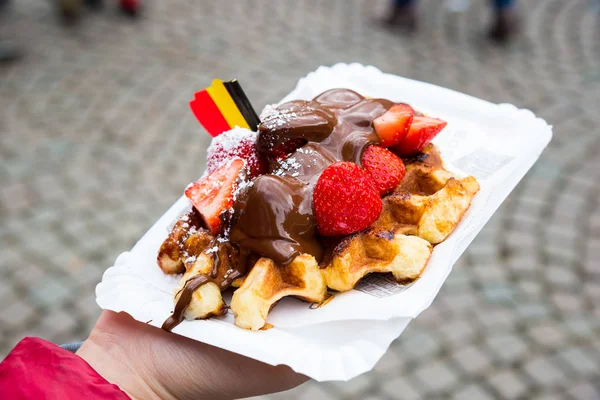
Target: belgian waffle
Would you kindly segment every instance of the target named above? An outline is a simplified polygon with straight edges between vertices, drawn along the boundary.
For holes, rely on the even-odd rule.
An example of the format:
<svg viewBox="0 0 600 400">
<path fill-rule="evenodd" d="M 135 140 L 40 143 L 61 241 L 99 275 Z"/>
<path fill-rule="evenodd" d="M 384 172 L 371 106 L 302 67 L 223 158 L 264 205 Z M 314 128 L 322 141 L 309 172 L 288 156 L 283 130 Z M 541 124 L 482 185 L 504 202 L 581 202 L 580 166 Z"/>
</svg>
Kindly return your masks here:
<svg viewBox="0 0 600 400">
<path fill-rule="evenodd" d="M 326 299 L 327 288 L 337 291 L 350 291 L 364 276 L 373 273 L 391 273 L 398 282 L 405 283 L 418 279 L 426 267 L 434 245 L 446 239 L 463 217 L 479 187 L 474 177 L 461 178 L 444 169 L 440 155 L 435 146 L 429 145 L 416 157 L 404 159 L 406 166 L 406 174 L 400 185 L 390 194 L 383 198 L 383 209 L 378 219 L 366 230 L 349 236 L 324 239 L 325 255 L 319 265 L 311 254 L 300 254 L 289 265 L 278 265 L 271 259 L 264 257 L 260 258 L 238 254 L 228 258 L 215 273 L 215 238 L 204 228 L 197 214 L 193 209 L 178 220 L 159 250 L 158 263 L 165 273 L 173 274 L 185 272 L 175 293 L 175 301 L 178 301 L 184 288 L 193 278 L 214 275 L 210 281 L 193 292 L 190 304 L 184 315 L 186 319 L 202 319 L 221 314 L 227 309 L 221 295 L 221 284 L 233 270 L 230 263 L 242 263 L 247 274 L 234 280 L 232 286 L 236 288 L 230 305 L 237 327 L 256 330 L 265 325 L 269 311 L 282 297 L 291 296 L 310 302 L 320 302 Z"/>
</svg>

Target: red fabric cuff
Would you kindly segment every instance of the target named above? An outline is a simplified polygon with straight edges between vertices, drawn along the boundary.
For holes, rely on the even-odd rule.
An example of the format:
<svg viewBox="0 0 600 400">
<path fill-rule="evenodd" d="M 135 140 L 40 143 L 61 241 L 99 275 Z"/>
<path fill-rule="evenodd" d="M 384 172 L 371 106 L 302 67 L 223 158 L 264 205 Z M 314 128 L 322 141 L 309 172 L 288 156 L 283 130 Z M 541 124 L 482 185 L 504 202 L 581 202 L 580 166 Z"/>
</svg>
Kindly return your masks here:
<svg viewBox="0 0 600 400">
<path fill-rule="evenodd" d="M 41 399 L 56 400 L 83 398 L 87 400 L 103 399 L 114 400 L 127 400 L 131 398 L 117 386 L 108 382 L 93 369 L 85 360 L 74 354 L 42 339 L 27 337 L 22 340 L 0 364 L 0 391 L 2 399 Z"/>
</svg>

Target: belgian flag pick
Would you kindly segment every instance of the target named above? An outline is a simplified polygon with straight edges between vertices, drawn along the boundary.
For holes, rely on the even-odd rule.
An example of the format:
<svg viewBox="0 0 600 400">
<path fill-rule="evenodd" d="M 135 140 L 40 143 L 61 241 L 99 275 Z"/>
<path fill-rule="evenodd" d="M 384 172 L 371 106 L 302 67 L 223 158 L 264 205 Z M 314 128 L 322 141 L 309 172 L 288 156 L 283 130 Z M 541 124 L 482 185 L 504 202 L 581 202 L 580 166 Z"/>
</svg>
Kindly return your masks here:
<svg viewBox="0 0 600 400">
<path fill-rule="evenodd" d="M 214 79 L 211 86 L 196 93 L 190 105 L 192 111 L 198 120 L 210 135 L 214 137 L 237 126 L 256 131 L 260 122 L 258 116 L 237 80 L 226 82 L 218 79 Z"/>
</svg>

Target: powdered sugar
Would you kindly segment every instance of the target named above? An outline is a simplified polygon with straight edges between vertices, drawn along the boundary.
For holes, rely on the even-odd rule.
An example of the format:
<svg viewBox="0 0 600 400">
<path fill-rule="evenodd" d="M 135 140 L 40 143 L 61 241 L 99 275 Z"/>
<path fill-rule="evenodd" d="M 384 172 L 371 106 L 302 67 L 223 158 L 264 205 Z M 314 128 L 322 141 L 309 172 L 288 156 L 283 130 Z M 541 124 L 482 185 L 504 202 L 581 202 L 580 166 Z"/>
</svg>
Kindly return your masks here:
<svg viewBox="0 0 600 400">
<path fill-rule="evenodd" d="M 266 116 L 263 120 L 264 122 L 268 122 L 271 129 L 278 129 L 283 128 L 289 124 L 289 121 L 298 118 L 298 114 L 291 110 L 285 109 L 283 110 L 273 110 L 273 112 Z"/>
<path fill-rule="evenodd" d="M 253 146 L 256 142 L 258 134 L 250 130 L 236 126 L 236 127 L 229 131 L 223 133 L 214 138 L 207 150 L 207 168 L 209 172 L 212 172 L 224 163 L 236 156 L 242 156 L 241 151 L 237 150 L 243 148 L 242 142 L 246 142 Z"/>
<path fill-rule="evenodd" d="M 265 119 L 269 116 L 276 110 L 277 106 L 276 104 L 269 104 L 265 106 L 261 113 L 259 118 L 261 121 Z"/>
<path fill-rule="evenodd" d="M 236 127 L 235 128 L 220 135 L 214 138 L 207 150 L 207 170 L 210 174 L 226 162 L 236 158 L 240 158 L 244 160 L 248 166 L 252 176 L 257 176 L 267 171 L 267 163 L 265 159 L 259 155 L 256 149 L 256 142 L 259 134 L 244 128 Z"/>
<path fill-rule="evenodd" d="M 196 255 L 191 255 L 186 258 L 184 262 L 186 265 L 190 265 L 194 263 L 195 263 L 196 259 L 197 259 Z"/>
<path fill-rule="evenodd" d="M 299 163 L 298 163 L 295 157 L 287 157 L 289 158 L 279 161 L 277 169 L 272 172 L 274 175 L 281 176 L 288 175 L 294 177 L 300 176 L 298 170 L 303 166 Z"/>
<path fill-rule="evenodd" d="M 209 248 L 205 250 L 205 253 L 208 254 L 212 254 L 217 252 L 219 248 L 218 245 L 216 245 L 214 246 Z"/>
<path fill-rule="evenodd" d="M 241 178 L 235 191 L 234 192 L 233 197 L 234 201 L 236 201 L 239 194 L 241 193 L 253 185 L 253 181 L 248 179 L 246 177 L 242 178 Z"/>
<path fill-rule="evenodd" d="M 177 218 L 170 222 L 167 226 L 167 232 L 171 232 L 178 221 L 181 220 L 188 222 L 190 221 L 190 217 L 189 214 L 192 210 L 192 206 L 190 203 L 181 213 Z"/>
<path fill-rule="evenodd" d="M 241 128 L 237 126 L 236 127 L 213 138 L 211 144 L 207 150 L 209 154 L 214 150 L 216 146 L 220 146 L 221 150 L 229 151 L 234 148 L 238 146 L 240 142 L 244 141 L 248 141 L 255 142 L 257 137 L 257 133 L 245 128 Z"/>
<path fill-rule="evenodd" d="M 302 147 L 301 147 L 297 149 L 297 152 L 304 154 L 313 154 L 316 152 L 310 148 Z"/>
</svg>

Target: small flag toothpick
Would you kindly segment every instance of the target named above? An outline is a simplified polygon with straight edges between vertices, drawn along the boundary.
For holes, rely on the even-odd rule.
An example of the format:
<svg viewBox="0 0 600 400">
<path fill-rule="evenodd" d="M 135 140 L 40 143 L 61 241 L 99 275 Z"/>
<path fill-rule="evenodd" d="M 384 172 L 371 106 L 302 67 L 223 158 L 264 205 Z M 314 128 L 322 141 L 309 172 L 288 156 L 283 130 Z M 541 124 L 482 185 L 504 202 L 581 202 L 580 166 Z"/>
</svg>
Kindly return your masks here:
<svg viewBox="0 0 600 400">
<path fill-rule="evenodd" d="M 260 122 L 258 116 L 237 80 L 225 82 L 219 79 L 215 79 L 210 87 L 195 93 L 195 98 L 190 103 L 191 110 L 202 125 L 206 129 L 210 135 L 214 137 L 237 126 L 256 131 Z"/>
</svg>

